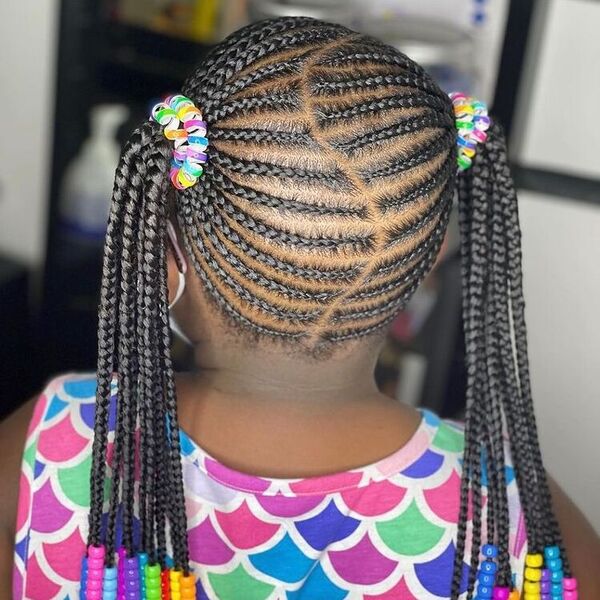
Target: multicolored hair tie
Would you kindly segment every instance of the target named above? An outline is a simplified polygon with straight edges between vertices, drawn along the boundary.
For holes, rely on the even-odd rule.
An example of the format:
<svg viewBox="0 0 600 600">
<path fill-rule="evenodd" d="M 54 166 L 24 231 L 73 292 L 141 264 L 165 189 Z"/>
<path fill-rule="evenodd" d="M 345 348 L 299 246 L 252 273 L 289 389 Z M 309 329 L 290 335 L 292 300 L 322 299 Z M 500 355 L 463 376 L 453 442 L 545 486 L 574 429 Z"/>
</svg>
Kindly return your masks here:
<svg viewBox="0 0 600 600">
<path fill-rule="evenodd" d="M 204 171 L 203 165 L 209 160 L 206 151 L 208 144 L 208 140 L 206 136 L 207 126 L 199 110 L 190 99 L 182 95 L 172 95 L 154 106 L 151 112 L 151 118 L 164 127 L 164 134 L 166 138 L 174 142 L 173 159 L 170 172 L 170 180 L 176 188 L 181 190 L 193 186 L 202 175 Z"/>
<path fill-rule="evenodd" d="M 453 104 L 456 122 L 456 126 L 458 131 L 457 146 L 458 153 L 457 158 L 458 169 L 461 171 L 468 169 L 472 164 L 473 157 L 475 156 L 477 144 L 486 142 L 487 136 L 486 132 L 491 123 L 488 113 L 487 106 L 485 103 L 463 93 L 459 92 L 454 92 L 449 94 Z"/>
</svg>

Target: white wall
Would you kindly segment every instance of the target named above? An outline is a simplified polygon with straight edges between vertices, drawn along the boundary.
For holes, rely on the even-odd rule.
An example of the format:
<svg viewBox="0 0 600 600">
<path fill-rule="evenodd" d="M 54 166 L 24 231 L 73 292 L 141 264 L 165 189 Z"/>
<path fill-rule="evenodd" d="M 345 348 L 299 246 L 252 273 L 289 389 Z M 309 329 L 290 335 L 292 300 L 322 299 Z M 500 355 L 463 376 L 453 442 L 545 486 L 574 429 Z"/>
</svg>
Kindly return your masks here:
<svg viewBox="0 0 600 600">
<path fill-rule="evenodd" d="M 59 0 L 4 0 L 0 5 L 0 87 L 2 94 L 2 117 L 0 141 L 0 251 L 17 257 L 34 267 L 39 266 L 43 260 L 45 245 L 47 202 L 47 191 L 49 183 L 50 143 L 53 124 L 53 99 L 54 95 L 56 30 Z"/>
<path fill-rule="evenodd" d="M 532 44 L 525 77 L 517 135 L 521 133 L 516 155 L 520 163 L 528 166 L 570 173 L 582 176 L 600 179 L 600 128 L 597 115 L 600 88 L 600 2 L 587 0 L 544 0 L 539 4 L 537 32 L 542 36 Z"/>
<path fill-rule="evenodd" d="M 550 472 L 586 514 L 600 533 L 600 473 L 598 445 L 600 436 L 600 315 L 598 310 L 600 294 L 600 206 L 521 191 L 519 196 L 523 242 L 524 281 L 533 392 L 546 466 Z"/>
</svg>

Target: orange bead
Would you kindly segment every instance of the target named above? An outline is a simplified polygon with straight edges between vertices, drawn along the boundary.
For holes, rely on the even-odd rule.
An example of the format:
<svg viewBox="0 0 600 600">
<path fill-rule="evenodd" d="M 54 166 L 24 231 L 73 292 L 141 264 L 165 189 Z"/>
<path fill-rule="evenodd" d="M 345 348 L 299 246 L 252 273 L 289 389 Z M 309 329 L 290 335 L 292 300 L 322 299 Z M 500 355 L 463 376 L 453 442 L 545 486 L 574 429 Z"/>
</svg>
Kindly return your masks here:
<svg viewBox="0 0 600 600">
<path fill-rule="evenodd" d="M 190 589 L 195 589 L 195 579 L 194 575 L 190 574 L 186 576 L 182 576 L 180 580 L 182 590 L 187 588 Z"/>
</svg>

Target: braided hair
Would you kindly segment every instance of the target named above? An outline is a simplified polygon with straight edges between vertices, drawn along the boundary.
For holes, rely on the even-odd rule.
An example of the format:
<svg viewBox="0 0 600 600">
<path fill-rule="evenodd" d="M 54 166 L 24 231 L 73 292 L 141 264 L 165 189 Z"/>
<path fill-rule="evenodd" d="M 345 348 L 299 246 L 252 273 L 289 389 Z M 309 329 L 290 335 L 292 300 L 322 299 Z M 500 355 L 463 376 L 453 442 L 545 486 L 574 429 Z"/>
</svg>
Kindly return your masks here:
<svg viewBox="0 0 600 600">
<path fill-rule="evenodd" d="M 511 586 L 504 448 L 508 438 L 525 516 L 529 547 L 534 553 L 560 540 L 539 448 L 529 380 L 517 204 L 501 128 L 494 124 L 471 169 L 457 176 L 455 119 L 451 101 L 420 66 L 395 49 L 344 27 L 296 16 L 263 21 L 239 30 L 217 46 L 181 89 L 203 111 L 211 142 L 205 173 L 195 186 L 172 194 L 168 174 L 172 149 L 157 123 L 147 121 L 129 138 L 117 169 L 105 248 L 99 317 L 97 392 L 89 525 L 89 545 L 106 544 L 108 565 L 113 561 L 118 521 L 121 525 L 122 545 L 129 556 L 141 549 L 163 565 L 169 542 L 175 566 L 187 573 L 189 565 L 175 388 L 170 352 L 166 274 L 166 229 L 168 212 L 174 211 L 189 258 L 208 298 L 238 330 L 314 353 L 381 333 L 403 307 L 433 265 L 443 239 L 454 200 L 458 200 L 461 240 L 464 324 L 467 374 L 465 445 L 452 597 L 459 597 L 464 560 L 469 563 L 468 596 L 473 594 L 482 538 L 498 544 L 498 585 Z M 115 432 L 108 473 L 109 416 L 118 377 Z M 468 510 L 472 510 L 472 540 L 467 543 Z M 564 575 L 571 575 L 563 548 Z M 141 527 L 135 527 L 134 497 Z M 484 486 L 489 501 L 483 509 Z M 106 496 L 108 519 L 103 523 Z"/>
</svg>

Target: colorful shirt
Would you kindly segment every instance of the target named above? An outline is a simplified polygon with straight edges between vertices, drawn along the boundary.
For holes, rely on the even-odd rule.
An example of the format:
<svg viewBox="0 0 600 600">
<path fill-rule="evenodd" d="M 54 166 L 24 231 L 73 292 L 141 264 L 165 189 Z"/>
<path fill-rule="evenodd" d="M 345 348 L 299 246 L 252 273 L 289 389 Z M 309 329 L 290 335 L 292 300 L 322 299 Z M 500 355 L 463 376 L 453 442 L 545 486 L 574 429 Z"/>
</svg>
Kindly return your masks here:
<svg viewBox="0 0 600 600">
<path fill-rule="evenodd" d="M 457 529 L 463 433 L 459 425 L 443 420 L 423 409 L 421 425 L 405 446 L 374 464 L 330 475 L 297 479 L 277 479 L 253 476 L 233 470 L 213 458 L 182 431 L 181 441 L 191 564 L 198 581 L 198 598 L 257 600 L 417 599 L 422 600 L 449 598 Z M 96 380 L 91 376 L 70 376 L 54 379 L 39 398 L 31 421 L 23 459 L 16 535 L 13 597 L 40 600 L 79 598 L 80 561 L 85 552 Z M 521 575 L 526 547 L 523 521 L 512 467 L 508 464 L 506 471 L 509 495 L 511 560 L 514 572 Z M 114 429 L 114 410 L 109 425 Z"/>
</svg>

